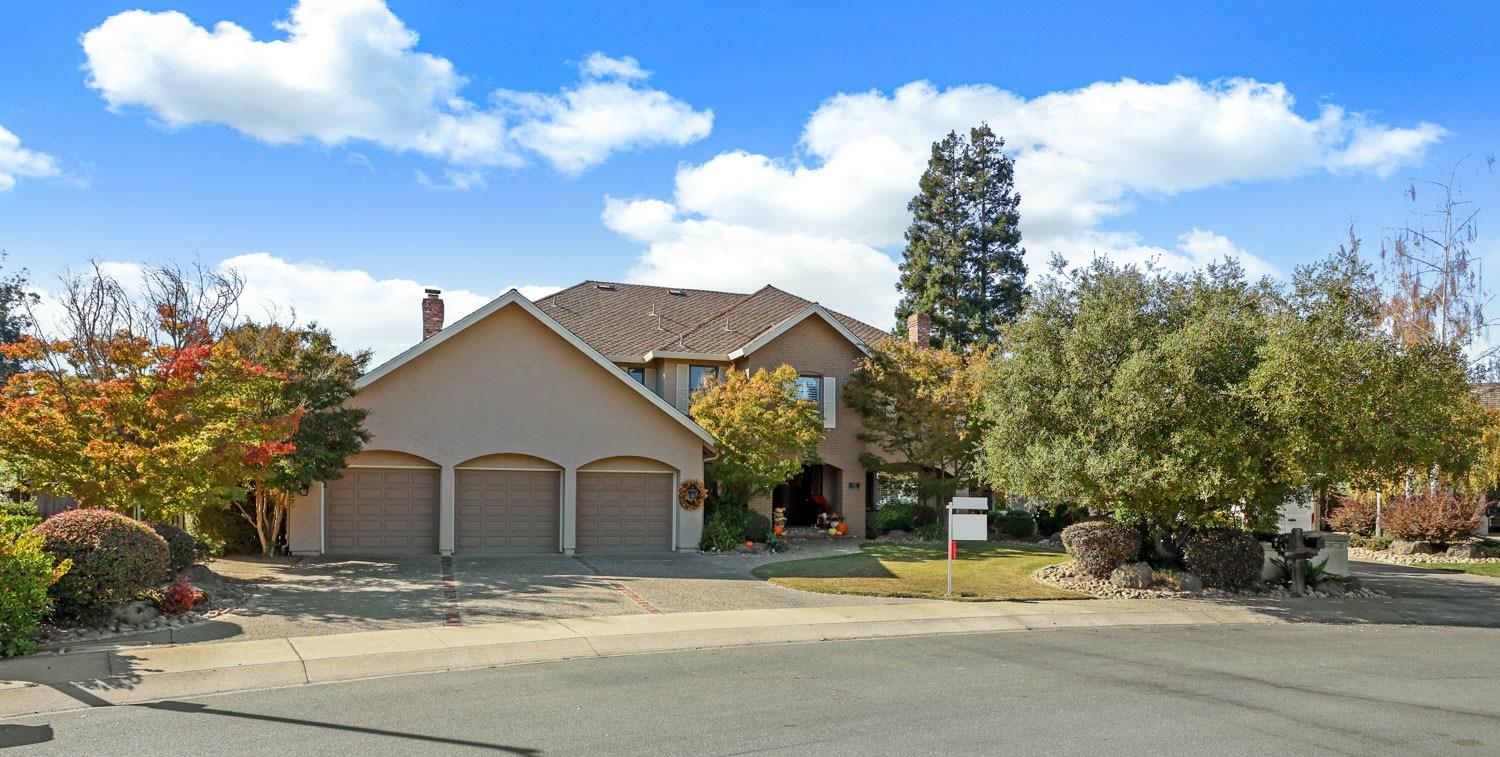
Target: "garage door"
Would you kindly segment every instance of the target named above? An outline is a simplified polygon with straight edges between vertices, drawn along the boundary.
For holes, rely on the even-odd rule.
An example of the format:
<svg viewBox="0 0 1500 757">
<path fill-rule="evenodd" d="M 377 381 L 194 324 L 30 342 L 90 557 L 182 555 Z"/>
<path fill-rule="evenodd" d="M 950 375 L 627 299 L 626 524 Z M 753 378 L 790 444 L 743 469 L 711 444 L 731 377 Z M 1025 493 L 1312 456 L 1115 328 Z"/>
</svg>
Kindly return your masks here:
<svg viewBox="0 0 1500 757">
<path fill-rule="evenodd" d="M 456 475 L 455 551 L 459 553 L 530 553 L 559 551 L 560 473 L 555 471 L 457 470 Z"/>
<path fill-rule="evenodd" d="M 580 472 L 578 476 L 577 509 L 577 546 L 578 550 L 611 551 L 669 551 L 672 547 L 673 475 L 663 473 L 637 474 Z"/>
<path fill-rule="evenodd" d="M 331 554 L 433 554 L 438 551 L 439 471 L 435 469 L 350 468 L 340 480 L 328 484 L 324 500 L 325 522 L 325 550 Z"/>
</svg>

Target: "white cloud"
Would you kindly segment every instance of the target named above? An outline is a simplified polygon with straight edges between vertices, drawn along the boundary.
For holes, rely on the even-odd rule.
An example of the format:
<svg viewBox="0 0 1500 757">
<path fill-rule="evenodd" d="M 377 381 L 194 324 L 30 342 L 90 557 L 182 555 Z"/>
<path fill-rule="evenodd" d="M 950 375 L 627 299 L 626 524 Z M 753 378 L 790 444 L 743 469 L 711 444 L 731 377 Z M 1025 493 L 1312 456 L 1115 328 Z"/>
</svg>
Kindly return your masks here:
<svg viewBox="0 0 1500 757">
<path fill-rule="evenodd" d="M 61 173 L 53 156 L 21 147 L 21 142 L 19 137 L 0 124 L 0 193 L 13 189 L 19 178 L 46 178 L 59 177 Z"/>
<path fill-rule="evenodd" d="M 652 200 L 629 202 L 608 198 L 603 219 L 609 228 L 649 246 L 627 276 L 631 282 L 747 292 L 769 283 L 875 325 L 889 327 L 898 297 L 894 285 L 898 266 L 889 256 L 857 241 L 797 234 L 778 234 L 746 226 L 713 220 L 678 217 L 670 204 Z"/>
<path fill-rule="evenodd" d="M 421 339 L 420 301 L 425 288 L 442 285 L 407 279 L 377 279 L 362 269 L 336 268 L 312 261 L 291 261 L 263 252 L 233 256 L 218 263 L 219 270 L 234 269 L 245 279 L 245 289 L 240 302 L 241 315 L 252 320 L 295 315 L 300 323 L 316 322 L 331 331 L 342 350 L 352 351 L 369 347 L 375 351 L 375 363 L 392 358 Z M 459 288 L 443 290 L 446 322 L 452 324 L 512 287 L 504 287 L 499 292 L 485 293 Z M 101 264 L 101 271 L 121 282 L 128 291 L 138 291 L 143 281 L 141 265 L 109 260 Z M 38 315 L 45 328 L 58 322 L 59 308 L 47 291 L 39 291 L 42 301 Z M 560 290 L 559 286 L 517 285 L 518 292 L 534 300 Z"/>
<path fill-rule="evenodd" d="M 825 276 L 825 255 L 848 254 L 849 249 L 897 253 L 910 218 L 904 207 L 914 193 L 934 140 L 985 122 L 1004 138 L 1015 162 L 1024 237 L 1032 270 L 1040 270 L 1053 250 L 1079 262 L 1097 253 L 1138 260 L 1155 257 L 1163 267 L 1189 267 L 1225 253 L 1242 258 L 1251 272 L 1269 272 L 1272 267 L 1222 237 L 1197 228 L 1183 234 L 1170 249 L 1147 244 L 1129 231 L 1104 231 L 1103 224 L 1130 212 L 1137 197 L 1156 197 L 1245 182 L 1294 178 L 1316 172 L 1387 174 L 1418 159 L 1447 133 L 1439 126 L 1388 127 L 1333 105 L 1320 106 L 1315 117 L 1300 116 L 1285 86 L 1240 79 L 1203 83 L 1185 78 L 1157 85 L 1127 79 L 1026 98 L 988 84 L 941 89 L 919 80 L 887 94 L 876 91 L 837 95 L 825 101 L 809 116 L 795 155 L 779 157 L 734 150 L 677 170 L 673 201 L 650 200 L 642 207 L 622 207 L 619 201 L 606 202 L 605 224 L 649 245 L 636 271 L 655 280 L 700 281 L 709 269 L 742 271 L 733 288 L 749 289 L 785 276 L 808 285 L 805 297 L 864 299 L 872 309 L 894 299 L 895 266 L 873 265 L 857 273 L 874 279 L 866 291 L 851 292 L 848 276 Z M 731 259 L 731 241 L 758 233 L 768 246 L 745 260 Z M 649 233 L 632 225 L 652 218 Z"/>
<path fill-rule="evenodd" d="M 170 127 L 217 123 L 269 144 L 370 142 L 392 150 L 418 152 L 464 168 L 518 166 L 538 154 L 566 173 L 576 173 L 597 164 L 616 151 L 663 144 L 685 144 L 707 135 L 713 117 L 644 84 L 647 74 L 634 59 L 591 54 L 581 66 L 582 82 L 555 94 L 496 91 L 489 107 L 478 105 L 460 94 L 467 82 L 448 59 L 415 50 L 419 37 L 380 0 L 300 0 L 277 26 L 284 37 L 260 41 L 242 26 L 222 20 L 208 30 L 180 12 L 129 11 L 116 14 L 82 36 L 90 83 L 113 108 L 144 107 Z"/>
</svg>

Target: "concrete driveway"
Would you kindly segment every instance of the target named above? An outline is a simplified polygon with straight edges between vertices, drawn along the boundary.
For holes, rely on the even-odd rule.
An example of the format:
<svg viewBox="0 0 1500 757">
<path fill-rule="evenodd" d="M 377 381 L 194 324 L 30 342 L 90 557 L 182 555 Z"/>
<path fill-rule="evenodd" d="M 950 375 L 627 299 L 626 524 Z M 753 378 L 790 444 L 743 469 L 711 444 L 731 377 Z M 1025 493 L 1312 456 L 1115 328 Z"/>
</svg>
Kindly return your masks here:
<svg viewBox="0 0 1500 757">
<path fill-rule="evenodd" d="M 639 614 L 889 603 L 909 600 L 812 594 L 776 586 L 751 576 L 751 569 L 766 562 L 857 550 L 857 544 L 816 544 L 778 555 L 631 554 L 541 555 L 511 557 L 417 556 L 394 558 L 307 558 L 291 563 L 220 560 L 211 565 L 220 574 L 252 581 L 260 587 L 244 607 L 216 619 L 174 632 L 173 641 L 243 640 L 485 622 Z"/>
</svg>

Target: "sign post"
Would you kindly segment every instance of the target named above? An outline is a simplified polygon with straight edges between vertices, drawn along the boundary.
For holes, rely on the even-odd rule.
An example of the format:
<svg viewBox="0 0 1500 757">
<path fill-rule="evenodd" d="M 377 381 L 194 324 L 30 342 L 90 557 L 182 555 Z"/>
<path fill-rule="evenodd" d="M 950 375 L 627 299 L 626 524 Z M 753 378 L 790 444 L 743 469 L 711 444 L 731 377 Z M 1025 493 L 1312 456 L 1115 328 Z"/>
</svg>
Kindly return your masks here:
<svg viewBox="0 0 1500 757">
<path fill-rule="evenodd" d="M 954 497 L 947 508 L 948 536 L 947 595 L 953 595 L 953 576 L 954 562 L 957 558 L 957 541 L 986 541 L 988 534 L 988 519 L 986 514 L 989 508 L 988 499 L 981 497 Z"/>
</svg>

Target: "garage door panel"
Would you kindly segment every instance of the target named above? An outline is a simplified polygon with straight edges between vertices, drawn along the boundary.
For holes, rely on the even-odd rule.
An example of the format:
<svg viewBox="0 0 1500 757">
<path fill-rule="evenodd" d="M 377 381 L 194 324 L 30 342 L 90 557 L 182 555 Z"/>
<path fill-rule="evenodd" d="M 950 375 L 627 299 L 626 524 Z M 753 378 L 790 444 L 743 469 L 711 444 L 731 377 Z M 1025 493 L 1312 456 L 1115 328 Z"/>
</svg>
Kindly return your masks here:
<svg viewBox="0 0 1500 757">
<path fill-rule="evenodd" d="M 560 548 L 559 529 L 561 497 L 561 474 L 553 471 L 498 471 L 458 470 L 456 478 L 456 551 L 463 553 L 530 553 L 555 552 Z"/>
<path fill-rule="evenodd" d="M 578 477 L 577 546 L 580 551 L 669 551 L 671 547 L 672 520 L 675 502 L 672 474 L 635 474 L 582 472 Z"/>
<path fill-rule="evenodd" d="M 328 484 L 325 493 L 325 545 L 328 552 L 334 554 L 423 554 L 437 552 L 438 513 L 437 508 L 439 479 L 437 469 L 350 469 L 342 479 Z"/>
</svg>

